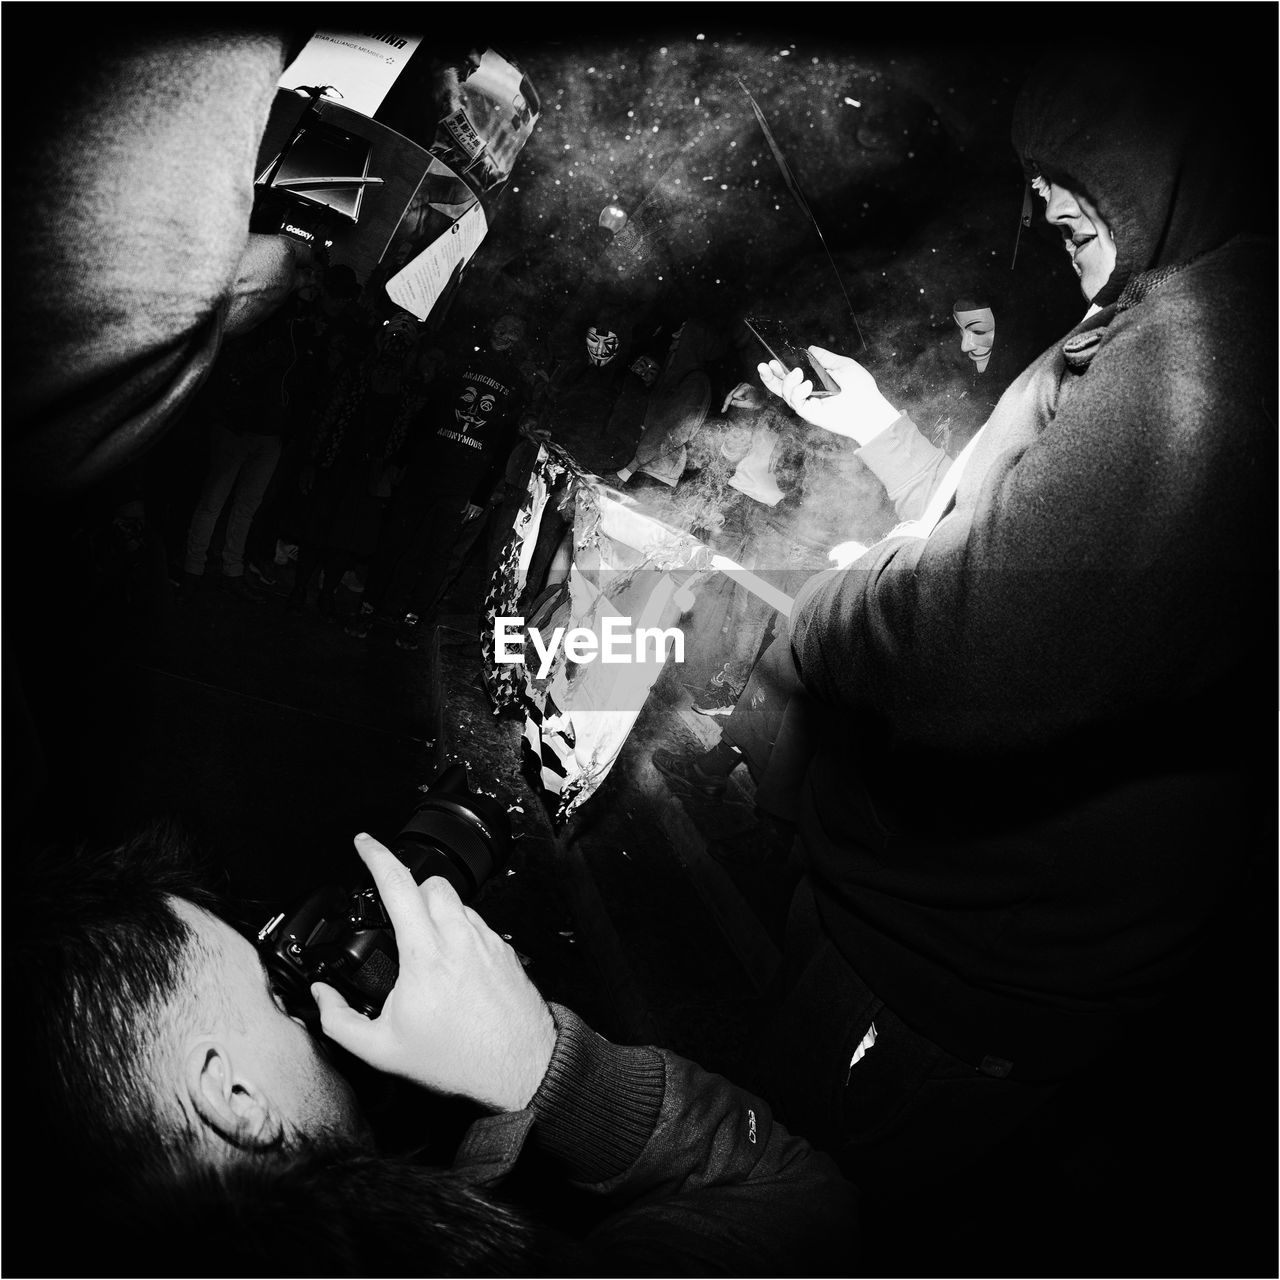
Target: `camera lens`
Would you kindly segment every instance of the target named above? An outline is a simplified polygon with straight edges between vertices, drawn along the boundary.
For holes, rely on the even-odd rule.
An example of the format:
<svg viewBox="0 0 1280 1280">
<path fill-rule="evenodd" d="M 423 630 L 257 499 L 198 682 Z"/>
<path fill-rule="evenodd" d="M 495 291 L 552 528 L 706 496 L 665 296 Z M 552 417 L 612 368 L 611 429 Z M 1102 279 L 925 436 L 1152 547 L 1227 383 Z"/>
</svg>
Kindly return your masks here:
<svg viewBox="0 0 1280 1280">
<path fill-rule="evenodd" d="M 419 884 L 432 875 L 446 877 L 464 901 L 470 900 L 494 873 L 504 868 L 510 852 L 510 823 L 504 807 L 494 798 L 470 793 L 464 764 L 454 764 L 440 776 L 394 840 L 390 848 L 409 869 Z"/>
</svg>

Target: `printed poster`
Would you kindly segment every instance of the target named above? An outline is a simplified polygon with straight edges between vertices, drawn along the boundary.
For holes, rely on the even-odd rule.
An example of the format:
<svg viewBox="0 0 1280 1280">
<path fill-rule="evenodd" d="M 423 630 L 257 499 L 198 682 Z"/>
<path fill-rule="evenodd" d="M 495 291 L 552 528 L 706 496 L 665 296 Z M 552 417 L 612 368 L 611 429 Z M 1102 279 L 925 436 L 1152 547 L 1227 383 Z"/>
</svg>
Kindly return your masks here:
<svg viewBox="0 0 1280 1280">
<path fill-rule="evenodd" d="M 477 200 L 443 233 L 433 240 L 385 283 L 386 293 L 392 301 L 421 321 L 425 321 L 451 279 L 460 271 L 477 251 L 489 228 L 481 205 Z M 407 219 L 414 208 L 412 204 L 405 215 Z"/>
<path fill-rule="evenodd" d="M 303 86 L 326 85 L 337 91 L 338 99 L 344 107 L 370 117 L 375 115 L 393 84 L 423 39 L 422 35 L 321 31 L 314 34 L 279 80 L 279 89 L 293 90 Z"/>
</svg>

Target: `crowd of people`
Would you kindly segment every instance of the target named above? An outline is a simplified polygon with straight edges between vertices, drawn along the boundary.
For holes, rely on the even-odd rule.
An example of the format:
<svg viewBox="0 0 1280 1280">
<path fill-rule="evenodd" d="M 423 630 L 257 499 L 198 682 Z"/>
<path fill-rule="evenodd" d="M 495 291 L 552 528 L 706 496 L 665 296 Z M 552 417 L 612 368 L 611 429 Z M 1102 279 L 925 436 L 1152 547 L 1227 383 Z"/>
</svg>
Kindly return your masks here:
<svg viewBox="0 0 1280 1280">
<path fill-rule="evenodd" d="M 360 603 L 344 621 L 356 641 L 384 622 L 414 649 L 470 555 L 493 557 L 502 508 L 543 438 L 749 569 L 771 570 L 793 603 L 785 613 L 725 580 L 715 673 L 697 706 L 724 716 L 723 741 L 701 757 L 654 754 L 670 785 L 714 800 L 740 763 L 756 777 L 758 804 L 793 828 L 798 873 L 757 1086 L 743 1088 L 662 1047 L 612 1044 L 530 980 L 511 946 L 438 877 L 421 884 L 376 839 L 354 837 L 400 947 L 395 986 L 374 1018 L 319 981 L 312 1024 L 297 1015 L 181 838 L 158 828 L 109 847 L 48 838 L 35 812 L 11 879 L 4 990 L 17 1043 L 6 1096 L 40 1117 L 40 1137 L 6 1187 L 55 1274 L 321 1274 L 853 1274 L 860 1262 L 860 1192 L 961 1180 L 976 1161 L 1152 1021 L 1196 1038 L 1214 952 L 1274 863 L 1274 768 L 1255 743 L 1272 737 L 1275 575 L 1256 552 L 1270 544 L 1275 463 L 1275 238 L 1259 221 L 1237 95 L 1226 82 L 1191 98 L 1172 59 L 1052 58 L 1029 71 L 1012 120 L 1013 148 L 1080 285 L 1080 321 L 1021 368 L 1001 368 L 1014 318 L 980 292 L 950 298 L 966 404 L 932 439 L 853 356 L 811 347 L 838 391 L 818 396 L 812 371 L 765 358 L 745 326 L 692 314 L 661 317 L 597 299 L 544 339 L 525 316 L 504 312 L 463 341 L 365 298 L 353 273 L 247 234 L 250 173 L 274 86 L 299 47 L 295 36 L 243 33 L 191 40 L 184 54 L 131 32 L 88 52 L 68 108 L 47 111 L 13 162 L 47 221 L 26 233 L 9 494 L 35 531 L 65 523 L 69 503 L 116 528 L 147 511 L 144 457 L 165 431 L 198 429 L 208 458 L 191 510 L 175 514 L 182 595 L 204 591 L 220 517 L 222 583 L 251 604 L 291 564 L 289 606 L 335 615 L 340 584 L 356 581 Z M 451 1161 L 379 1143 L 350 1078 L 366 1069 L 475 1108 Z M 193 129 L 215 139 L 209 212 L 185 224 L 186 176 L 163 169 Z M 73 183 L 100 196 L 76 217 L 127 228 L 114 261 L 57 204 Z M 883 489 L 887 525 L 853 523 L 841 486 L 869 474 Z M 135 151 L 152 180 L 144 202 L 108 180 L 119 155 Z M 55 780 L 37 728 L 27 766 L 37 801 Z"/>
</svg>

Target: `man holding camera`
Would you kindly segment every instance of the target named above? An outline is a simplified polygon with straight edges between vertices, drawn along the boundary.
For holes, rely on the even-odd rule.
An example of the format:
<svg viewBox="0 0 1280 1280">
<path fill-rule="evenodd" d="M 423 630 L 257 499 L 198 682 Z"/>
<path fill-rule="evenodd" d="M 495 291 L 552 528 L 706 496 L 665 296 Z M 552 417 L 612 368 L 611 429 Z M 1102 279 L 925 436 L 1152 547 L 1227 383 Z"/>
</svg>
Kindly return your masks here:
<svg viewBox="0 0 1280 1280">
<path fill-rule="evenodd" d="M 376 1019 L 358 1013 L 331 987 L 314 987 L 325 1036 L 363 1063 L 440 1095 L 470 1099 L 483 1114 L 469 1127 L 450 1171 L 426 1175 L 401 1158 L 374 1156 L 370 1127 L 328 1050 L 283 1003 L 253 945 L 223 920 L 178 840 L 160 831 L 111 852 L 32 859 L 18 893 L 19 938 L 9 938 L 5 994 L 26 1039 L 8 1083 L 40 1117 L 42 1134 L 26 1174 L 28 1227 L 42 1229 L 66 1208 L 49 1189 L 83 1197 L 79 1231 L 50 1231 L 42 1243 L 51 1274 L 182 1274 L 178 1251 L 197 1238 L 210 1274 L 293 1274 L 316 1258 L 324 1274 L 389 1274 L 393 1250 L 410 1239 L 425 1274 L 453 1273 L 451 1232 L 467 1231 L 481 1256 L 467 1259 L 469 1274 L 523 1274 L 566 1266 L 593 1274 L 819 1274 L 846 1268 L 853 1246 L 856 1195 L 828 1159 L 774 1123 L 766 1103 L 665 1050 L 610 1044 L 564 1007 L 543 1001 L 512 949 L 438 876 L 418 886 L 405 864 L 367 834 L 355 838 L 396 934 L 400 972 Z M 555 1223 L 514 1197 L 531 1179 L 551 1201 L 593 1205 Z M 464 1201 L 465 1221 L 440 1220 L 439 1196 Z M 444 1188 L 418 1201 L 404 1186 Z"/>
</svg>

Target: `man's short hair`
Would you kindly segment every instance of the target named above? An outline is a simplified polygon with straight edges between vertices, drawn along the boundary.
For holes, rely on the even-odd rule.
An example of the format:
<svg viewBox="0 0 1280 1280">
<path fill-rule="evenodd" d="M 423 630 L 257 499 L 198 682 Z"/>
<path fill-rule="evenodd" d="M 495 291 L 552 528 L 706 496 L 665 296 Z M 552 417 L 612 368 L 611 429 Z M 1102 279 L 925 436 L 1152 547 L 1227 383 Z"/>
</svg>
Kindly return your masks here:
<svg viewBox="0 0 1280 1280">
<path fill-rule="evenodd" d="M 21 1091 L 23 1109 L 38 1117 L 42 1144 L 64 1165 L 73 1163 L 90 1176 L 119 1180 L 151 1165 L 158 1150 L 183 1147 L 193 1139 L 176 1098 L 168 1109 L 159 1082 L 177 1021 L 191 1005 L 190 977 L 203 962 L 203 943 L 173 906 L 179 897 L 220 915 L 224 907 L 213 875 L 176 824 L 158 822 L 113 848 L 49 848 L 30 857 L 10 878 L 10 933 L 6 947 L 4 994 L 10 1029 L 19 1029 L 21 1049 L 8 1055 L 10 1105 Z"/>
</svg>

